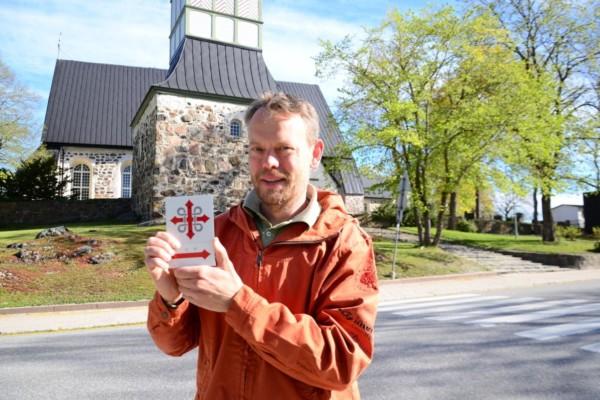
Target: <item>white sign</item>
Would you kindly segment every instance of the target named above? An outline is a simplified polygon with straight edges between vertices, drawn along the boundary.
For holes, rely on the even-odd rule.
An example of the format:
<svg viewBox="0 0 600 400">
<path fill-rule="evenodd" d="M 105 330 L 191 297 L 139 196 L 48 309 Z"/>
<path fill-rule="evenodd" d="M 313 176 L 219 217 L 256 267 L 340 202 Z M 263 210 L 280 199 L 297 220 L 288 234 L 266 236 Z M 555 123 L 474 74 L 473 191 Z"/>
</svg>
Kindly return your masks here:
<svg viewBox="0 0 600 400">
<path fill-rule="evenodd" d="M 166 212 L 166 231 L 176 237 L 181 242 L 181 247 L 168 264 L 172 267 L 203 265 L 216 265 L 215 260 L 213 243 L 214 233 L 214 220 L 213 195 L 195 195 L 187 196 L 168 197 L 165 204 Z"/>
</svg>

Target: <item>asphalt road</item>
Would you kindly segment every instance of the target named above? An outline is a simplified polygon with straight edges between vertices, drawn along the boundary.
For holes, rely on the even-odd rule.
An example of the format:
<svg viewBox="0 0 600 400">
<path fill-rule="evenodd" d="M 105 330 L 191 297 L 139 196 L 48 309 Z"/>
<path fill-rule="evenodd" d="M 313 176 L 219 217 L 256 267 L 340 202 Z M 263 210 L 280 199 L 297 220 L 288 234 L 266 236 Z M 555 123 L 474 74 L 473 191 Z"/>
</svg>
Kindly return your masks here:
<svg viewBox="0 0 600 400">
<path fill-rule="evenodd" d="M 487 399 L 570 400 L 600 399 L 600 281 L 584 283 L 480 294 L 476 293 L 382 305 L 376 328 L 376 356 L 372 365 L 360 380 L 363 399 Z M 22 335 L 0 337 L 0 399 L 100 399 L 104 400 L 145 399 L 193 399 L 196 352 L 175 359 L 162 354 L 154 346 L 143 327 L 100 329 L 63 333 Z"/>
</svg>

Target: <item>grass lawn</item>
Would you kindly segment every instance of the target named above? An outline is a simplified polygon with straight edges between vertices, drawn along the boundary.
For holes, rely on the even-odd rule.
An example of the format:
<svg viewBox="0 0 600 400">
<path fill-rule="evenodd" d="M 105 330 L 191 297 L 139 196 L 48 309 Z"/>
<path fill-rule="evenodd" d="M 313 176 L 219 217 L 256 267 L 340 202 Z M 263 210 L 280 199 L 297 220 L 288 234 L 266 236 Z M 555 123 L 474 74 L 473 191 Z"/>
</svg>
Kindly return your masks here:
<svg viewBox="0 0 600 400">
<path fill-rule="evenodd" d="M 85 259 L 74 259 L 66 261 L 53 260 L 29 264 L 23 263 L 14 256 L 16 249 L 7 249 L 6 245 L 17 242 L 32 242 L 36 234 L 43 228 L 5 231 L 0 232 L 0 272 L 5 274 L 5 279 L 0 279 L 0 308 L 38 305 L 148 299 L 153 292 L 153 285 L 146 272 L 142 255 L 142 248 L 147 238 L 160 227 L 139 227 L 134 224 L 115 224 L 107 223 L 98 225 L 86 224 L 69 224 L 68 227 L 72 232 L 85 238 L 92 238 L 99 241 L 103 252 L 111 252 L 115 257 L 110 261 L 96 265 L 89 264 Z M 56 240 L 46 238 L 35 240 L 37 246 L 56 244 Z M 6 273 L 10 274 L 7 280 Z"/>
<path fill-rule="evenodd" d="M 10 243 L 27 242 L 31 246 L 27 248 L 42 251 L 46 248 L 49 255 L 53 255 L 59 250 L 69 253 L 79 247 L 82 243 L 71 243 L 63 238 L 47 238 L 34 240 L 35 236 L 43 227 L 0 231 L 0 308 L 39 305 L 149 299 L 153 292 L 153 286 L 144 266 L 142 250 L 146 239 L 162 227 L 140 227 L 134 224 L 69 224 L 67 228 L 84 239 L 96 239 L 99 243 L 93 254 L 109 252 L 114 254 L 112 260 L 98 265 L 88 264 L 89 255 L 64 261 L 53 259 L 27 264 L 16 258 L 17 249 L 7 248 Z M 412 277 L 478 271 L 482 269 L 439 249 L 417 247 L 413 244 L 399 243 L 396 268 L 397 277 Z M 379 279 L 389 279 L 391 274 L 394 245 L 392 241 L 384 239 L 375 239 L 375 247 Z"/>
<path fill-rule="evenodd" d="M 456 231 L 445 230 L 441 232 L 443 239 L 450 242 L 471 246 L 490 249 L 498 249 L 548 253 L 571 254 L 592 252 L 595 240 L 589 239 L 577 239 L 572 241 L 561 238 L 556 243 L 544 243 L 540 236 L 528 235 L 520 235 L 516 237 L 513 235 L 506 235 L 462 232 Z M 417 227 L 406 227 L 401 229 L 406 233 L 417 234 Z"/>
</svg>

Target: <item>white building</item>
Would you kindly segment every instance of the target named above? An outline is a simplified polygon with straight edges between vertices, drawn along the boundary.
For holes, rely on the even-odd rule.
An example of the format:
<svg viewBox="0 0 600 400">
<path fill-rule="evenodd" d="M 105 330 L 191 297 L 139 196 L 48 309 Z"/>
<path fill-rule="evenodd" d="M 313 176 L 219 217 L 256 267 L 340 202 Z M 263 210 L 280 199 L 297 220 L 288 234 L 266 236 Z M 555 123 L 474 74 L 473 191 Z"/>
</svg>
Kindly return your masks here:
<svg viewBox="0 0 600 400">
<path fill-rule="evenodd" d="M 583 206 L 581 205 L 564 204 L 552 208 L 551 210 L 554 222 L 557 223 L 563 223 L 582 228 L 585 226 L 585 220 L 583 214 Z"/>
</svg>

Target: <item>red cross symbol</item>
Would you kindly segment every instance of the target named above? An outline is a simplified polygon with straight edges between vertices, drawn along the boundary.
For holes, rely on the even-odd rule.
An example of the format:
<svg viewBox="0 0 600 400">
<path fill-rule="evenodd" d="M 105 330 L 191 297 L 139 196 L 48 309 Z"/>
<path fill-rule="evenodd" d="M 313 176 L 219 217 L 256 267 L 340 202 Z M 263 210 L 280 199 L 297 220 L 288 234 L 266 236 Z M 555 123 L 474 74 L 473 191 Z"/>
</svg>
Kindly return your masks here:
<svg viewBox="0 0 600 400">
<path fill-rule="evenodd" d="M 176 225 L 185 221 L 187 225 L 187 231 L 186 235 L 191 239 L 195 236 L 193 225 L 195 221 L 205 223 L 209 220 L 208 216 L 204 214 L 200 216 L 194 216 L 193 211 L 193 203 L 189 199 L 185 204 L 187 213 L 186 211 L 185 219 L 180 217 L 175 216 L 169 221 L 175 225 Z"/>
</svg>

